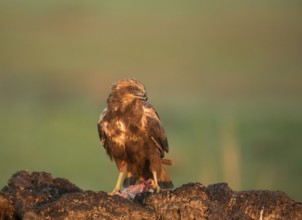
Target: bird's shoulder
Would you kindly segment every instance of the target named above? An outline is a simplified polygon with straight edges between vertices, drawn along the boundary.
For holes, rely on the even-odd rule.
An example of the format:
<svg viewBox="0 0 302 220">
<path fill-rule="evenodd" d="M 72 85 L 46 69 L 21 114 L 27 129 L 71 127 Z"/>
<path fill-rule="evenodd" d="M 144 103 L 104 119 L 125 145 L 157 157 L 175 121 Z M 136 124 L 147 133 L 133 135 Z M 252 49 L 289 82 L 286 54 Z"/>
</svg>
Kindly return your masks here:
<svg viewBox="0 0 302 220">
<path fill-rule="evenodd" d="M 105 137 L 106 139 L 105 132 L 106 127 L 105 129 L 104 127 L 104 120 L 107 112 L 107 108 L 105 108 L 101 113 L 99 116 L 99 120 L 98 121 L 97 126 L 99 137 L 103 145 L 104 145 Z"/>
<path fill-rule="evenodd" d="M 107 106 L 106 109 L 105 107 L 99 116 L 98 124 L 99 122 L 99 125 L 102 121 L 103 123 L 103 120 L 106 115 L 107 111 Z"/>
<path fill-rule="evenodd" d="M 160 120 L 159 116 L 155 108 L 149 103 L 145 102 L 142 106 L 142 109 L 145 116 L 151 118 L 151 119 Z"/>
</svg>

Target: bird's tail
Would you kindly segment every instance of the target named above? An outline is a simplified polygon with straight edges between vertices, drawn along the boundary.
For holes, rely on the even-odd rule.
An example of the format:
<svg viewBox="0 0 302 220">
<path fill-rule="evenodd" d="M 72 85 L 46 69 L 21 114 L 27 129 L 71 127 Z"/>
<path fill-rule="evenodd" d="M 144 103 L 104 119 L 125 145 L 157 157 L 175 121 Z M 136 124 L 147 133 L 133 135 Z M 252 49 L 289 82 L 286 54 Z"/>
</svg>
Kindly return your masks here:
<svg viewBox="0 0 302 220">
<path fill-rule="evenodd" d="M 171 180 L 164 167 L 162 167 L 161 170 L 160 174 L 158 178 L 158 185 L 159 185 L 161 189 L 170 189 L 174 188 L 173 182 Z M 161 159 L 162 164 L 172 166 L 174 165 L 172 160 L 164 158 Z"/>
<path fill-rule="evenodd" d="M 123 182 L 123 187 L 126 188 L 132 185 L 135 185 L 137 181 L 137 177 L 136 177 L 128 170 L 127 169 L 126 175 Z"/>
<path fill-rule="evenodd" d="M 174 187 L 173 183 L 171 179 L 167 173 L 167 172 L 164 167 L 161 167 L 161 170 L 159 174 L 158 175 L 158 184 L 161 189 L 173 189 Z"/>
<path fill-rule="evenodd" d="M 162 158 L 161 160 L 162 164 L 172 166 L 174 165 L 173 161 L 169 159 Z"/>
<path fill-rule="evenodd" d="M 135 173 L 136 173 L 133 167 L 128 167 L 123 183 L 123 187 L 126 188 L 130 186 L 130 185 L 134 185 L 138 183 L 137 182 L 143 181 L 153 177 L 151 172 L 149 173 L 145 176 L 138 177 L 132 174 Z M 158 184 L 159 185 L 161 189 L 170 189 L 174 188 L 174 186 L 171 180 L 163 166 L 161 166 L 161 170 L 160 173 L 157 174 Z M 162 158 L 161 161 L 162 165 L 166 165 L 171 166 L 173 165 L 173 161 L 169 159 Z"/>
</svg>

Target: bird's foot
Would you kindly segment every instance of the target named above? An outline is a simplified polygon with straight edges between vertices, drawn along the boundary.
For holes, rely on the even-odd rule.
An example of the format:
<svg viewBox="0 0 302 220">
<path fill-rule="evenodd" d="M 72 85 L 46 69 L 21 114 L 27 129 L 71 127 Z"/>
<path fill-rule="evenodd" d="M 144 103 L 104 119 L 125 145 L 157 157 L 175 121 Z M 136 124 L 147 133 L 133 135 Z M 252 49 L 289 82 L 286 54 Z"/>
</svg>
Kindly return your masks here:
<svg viewBox="0 0 302 220">
<path fill-rule="evenodd" d="M 114 188 L 111 192 L 107 193 L 112 196 L 116 194 L 119 190 L 118 188 Z"/>
<path fill-rule="evenodd" d="M 158 193 L 162 190 L 161 189 L 158 185 L 157 182 L 155 182 L 152 178 L 151 183 L 151 187 L 153 191 L 154 189 L 154 192 Z"/>
<path fill-rule="evenodd" d="M 155 187 L 155 192 L 158 193 L 161 191 L 161 188 L 158 186 Z"/>
</svg>

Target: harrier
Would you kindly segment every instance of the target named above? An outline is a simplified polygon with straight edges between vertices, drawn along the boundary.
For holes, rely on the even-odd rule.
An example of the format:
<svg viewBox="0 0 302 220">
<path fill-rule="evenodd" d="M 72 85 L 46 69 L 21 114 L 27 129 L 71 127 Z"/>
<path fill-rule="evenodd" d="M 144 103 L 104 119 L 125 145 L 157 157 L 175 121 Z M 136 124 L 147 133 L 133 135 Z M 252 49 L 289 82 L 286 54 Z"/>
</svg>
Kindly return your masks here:
<svg viewBox="0 0 302 220">
<path fill-rule="evenodd" d="M 114 160 L 119 171 L 119 175 L 116 185 L 111 194 L 115 194 L 120 189 L 122 181 L 124 175 L 126 175 L 122 186 L 127 187 L 149 179 L 153 180 L 156 191 L 163 189 L 169 189 L 173 188 L 173 184 L 162 164 L 171 165 L 172 161 L 164 158 L 165 152 L 169 152 L 168 141 L 163 126 L 155 109 L 147 101 L 147 97 L 144 85 L 135 79 L 129 79 L 116 82 L 112 85 L 110 94 L 107 100 L 107 106 L 100 115 L 98 125 L 97 124 L 100 140 L 111 160 Z"/>
</svg>

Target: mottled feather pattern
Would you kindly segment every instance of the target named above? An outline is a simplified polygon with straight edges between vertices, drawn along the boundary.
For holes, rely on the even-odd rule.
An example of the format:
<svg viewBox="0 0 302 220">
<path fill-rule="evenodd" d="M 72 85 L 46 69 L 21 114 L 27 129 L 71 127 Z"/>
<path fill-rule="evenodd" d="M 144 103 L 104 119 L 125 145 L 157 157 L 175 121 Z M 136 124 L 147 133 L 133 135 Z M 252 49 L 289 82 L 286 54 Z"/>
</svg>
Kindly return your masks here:
<svg viewBox="0 0 302 220">
<path fill-rule="evenodd" d="M 172 188 L 173 185 L 162 165 L 163 164 L 173 164 L 169 159 L 162 159 L 169 150 L 167 138 L 163 126 L 155 109 L 147 101 L 147 97 L 144 85 L 135 79 L 118 81 L 111 86 L 111 92 L 107 100 L 107 106 L 100 115 L 98 125 L 98 131 L 101 142 L 110 158 L 115 161 L 120 173 L 127 172 L 126 180 L 128 177 L 130 181 L 124 181 L 130 184 L 134 184 L 138 181 L 144 181 L 152 177 L 155 182 L 159 180 L 159 185 L 165 188 Z M 120 174 L 117 184 L 120 184 Z"/>
</svg>

